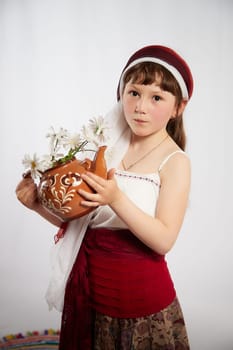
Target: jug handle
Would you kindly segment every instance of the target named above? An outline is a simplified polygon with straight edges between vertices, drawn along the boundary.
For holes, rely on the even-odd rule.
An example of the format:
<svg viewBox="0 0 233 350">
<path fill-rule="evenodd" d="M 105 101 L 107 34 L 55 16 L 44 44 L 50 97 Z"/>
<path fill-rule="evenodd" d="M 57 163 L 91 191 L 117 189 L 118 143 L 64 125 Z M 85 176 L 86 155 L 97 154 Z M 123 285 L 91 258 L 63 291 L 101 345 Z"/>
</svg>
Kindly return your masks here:
<svg viewBox="0 0 233 350">
<path fill-rule="evenodd" d="M 92 161 L 89 159 L 88 158 L 84 159 L 81 163 L 81 164 L 85 169 L 86 170 L 90 170 L 91 169 Z"/>
</svg>

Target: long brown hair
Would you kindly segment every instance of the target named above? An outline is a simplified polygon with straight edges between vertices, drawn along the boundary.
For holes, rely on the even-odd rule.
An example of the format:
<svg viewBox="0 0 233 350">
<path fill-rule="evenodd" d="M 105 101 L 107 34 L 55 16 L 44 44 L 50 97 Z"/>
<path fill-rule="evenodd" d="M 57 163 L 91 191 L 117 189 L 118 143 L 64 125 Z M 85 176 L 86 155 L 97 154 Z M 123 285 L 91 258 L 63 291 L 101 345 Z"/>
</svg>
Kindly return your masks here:
<svg viewBox="0 0 233 350">
<path fill-rule="evenodd" d="M 183 122 L 183 114 L 178 115 L 179 108 L 183 99 L 181 90 L 179 85 L 177 81 L 174 77 L 166 68 L 159 64 L 151 62 L 143 62 L 137 64 L 129 69 L 125 74 L 123 78 L 123 91 L 126 84 L 130 81 L 133 83 L 143 84 L 146 85 L 154 83 L 157 77 L 159 78 L 160 82 L 160 88 L 165 91 L 172 93 L 176 99 L 177 111 L 177 116 L 172 116 L 168 122 L 166 129 L 168 133 L 181 149 L 185 150 L 186 141 L 186 137 Z"/>
</svg>

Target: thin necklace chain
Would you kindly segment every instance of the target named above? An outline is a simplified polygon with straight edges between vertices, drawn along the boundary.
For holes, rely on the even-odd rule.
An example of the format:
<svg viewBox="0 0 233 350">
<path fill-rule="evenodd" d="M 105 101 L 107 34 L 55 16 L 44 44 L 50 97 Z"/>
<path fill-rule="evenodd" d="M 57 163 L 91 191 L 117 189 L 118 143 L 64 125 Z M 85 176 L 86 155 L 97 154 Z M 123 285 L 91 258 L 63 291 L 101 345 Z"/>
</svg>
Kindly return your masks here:
<svg viewBox="0 0 233 350">
<path fill-rule="evenodd" d="M 155 146 L 150 150 L 147 152 L 141 157 L 127 167 L 124 162 L 122 158 L 121 162 L 124 170 L 127 171 L 133 167 L 135 165 L 145 158 L 156 149 L 167 139 L 169 135 L 167 134 L 165 138 L 164 138 Z"/>
</svg>

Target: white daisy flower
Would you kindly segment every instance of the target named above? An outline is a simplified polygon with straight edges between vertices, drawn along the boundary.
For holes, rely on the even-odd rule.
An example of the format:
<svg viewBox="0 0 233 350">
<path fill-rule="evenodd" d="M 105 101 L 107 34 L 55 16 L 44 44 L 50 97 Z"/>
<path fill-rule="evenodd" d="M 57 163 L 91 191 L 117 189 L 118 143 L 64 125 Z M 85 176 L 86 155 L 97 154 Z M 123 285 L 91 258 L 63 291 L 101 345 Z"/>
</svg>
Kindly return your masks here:
<svg viewBox="0 0 233 350">
<path fill-rule="evenodd" d="M 70 149 L 74 150 L 75 148 L 79 147 L 82 142 L 82 140 L 80 134 L 76 133 L 70 135 L 68 135 L 66 139 L 64 141 L 63 145 L 66 149 Z"/>
<path fill-rule="evenodd" d="M 91 142 L 97 146 L 103 145 L 108 139 L 107 135 L 107 131 L 109 128 L 108 124 L 102 116 L 97 117 L 99 118 L 91 118 L 88 125 L 83 127 L 82 131 L 85 139 L 86 138 L 89 142 Z"/>
<path fill-rule="evenodd" d="M 43 172 L 46 170 L 70 160 L 73 159 L 78 152 L 85 152 L 96 151 L 98 147 L 105 144 L 108 139 L 107 131 L 109 128 L 106 122 L 102 116 L 90 119 L 88 125 L 82 127 L 81 134 L 76 133 L 70 134 L 66 129 L 61 127 L 57 132 L 53 127 L 50 127 L 49 132 L 45 135 L 49 140 L 49 154 L 43 156 L 41 160 L 37 157 L 36 153 L 31 157 L 27 153 L 22 161 L 25 168 L 30 172 L 33 179 L 40 178 Z M 85 147 L 89 142 L 91 146 Z"/>
<path fill-rule="evenodd" d="M 35 179 L 41 176 L 41 172 L 44 171 L 43 168 L 42 164 L 38 157 L 37 156 L 35 152 L 32 158 L 29 154 L 27 154 L 25 155 L 22 161 L 23 166 L 24 164 L 25 169 L 30 171 L 31 175 L 32 178 Z"/>
</svg>

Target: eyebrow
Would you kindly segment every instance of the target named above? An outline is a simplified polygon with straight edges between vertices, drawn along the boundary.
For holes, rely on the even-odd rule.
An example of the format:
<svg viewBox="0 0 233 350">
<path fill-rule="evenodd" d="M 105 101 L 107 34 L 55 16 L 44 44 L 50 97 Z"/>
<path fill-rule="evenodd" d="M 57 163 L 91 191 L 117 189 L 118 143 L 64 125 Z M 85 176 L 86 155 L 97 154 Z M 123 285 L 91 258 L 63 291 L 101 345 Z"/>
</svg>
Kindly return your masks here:
<svg viewBox="0 0 233 350">
<path fill-rule="evenodd" d="M 156 85 L 155 88 L 153 88 L 151 92 L 154 93 L 162 93 L 166 91 L 162 89 L 160 89 L 162 88 L 158 85 Z M 129 81 L 128 86 L 128 87 L 135 88 L 135 89 L 140 89 L 140 87 L 138 88 L 138 85 L 145 85 L 145 84 L 134 83 L 130 83 Z M 146 85 L 150 85 L 151 84 L 147 84 Z M 158 90 L 155 89 L 158 88 Z"/>
</svg>

